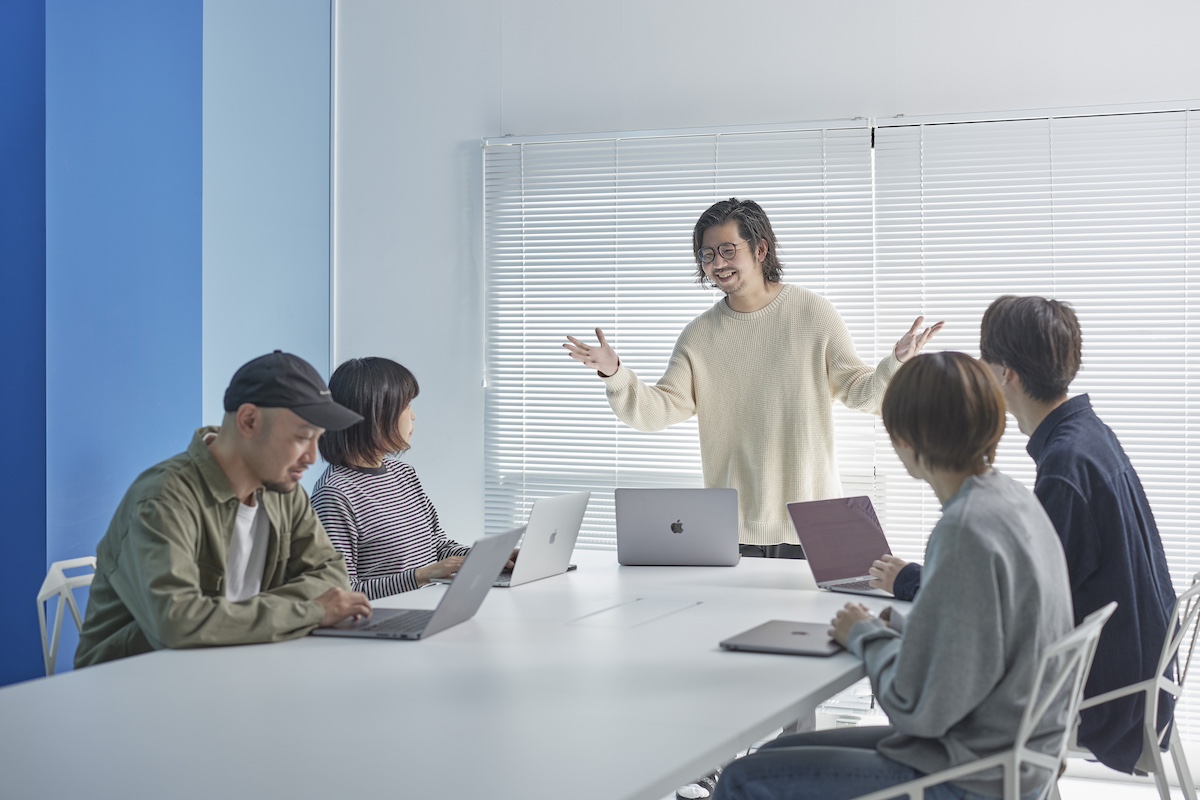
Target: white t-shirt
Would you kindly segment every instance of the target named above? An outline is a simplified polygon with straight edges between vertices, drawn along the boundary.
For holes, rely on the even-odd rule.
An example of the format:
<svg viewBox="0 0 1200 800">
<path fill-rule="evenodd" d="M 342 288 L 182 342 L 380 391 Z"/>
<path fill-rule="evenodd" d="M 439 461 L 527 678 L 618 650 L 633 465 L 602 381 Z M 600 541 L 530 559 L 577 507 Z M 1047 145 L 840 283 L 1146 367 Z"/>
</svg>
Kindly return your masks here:
<svg viewBox="0 0 1200 800">
<path fill-rule="evenodd" d="M 261 588 L 269 530 L 267 515 L 261 512 L 262 504 L 258 503 L 252 506 L 240 502 L 230 543 L 227 559 L 225 596 L 229 601 L 238 602 L 259 595 Z"/>
</svg>

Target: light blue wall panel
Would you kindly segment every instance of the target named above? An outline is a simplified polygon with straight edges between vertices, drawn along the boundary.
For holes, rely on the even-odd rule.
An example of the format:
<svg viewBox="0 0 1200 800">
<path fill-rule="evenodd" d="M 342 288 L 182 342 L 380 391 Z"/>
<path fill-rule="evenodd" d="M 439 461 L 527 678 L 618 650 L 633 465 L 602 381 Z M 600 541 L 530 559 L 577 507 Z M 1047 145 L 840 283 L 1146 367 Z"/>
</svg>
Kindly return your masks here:
<svg viewBox="0 0 1200 800">
<path fill-rule="evenodd" d="M 330 0 L 207 0 L 204 5 L 203 396 L 205 422 L 220 423 L 223 393 L 234 371 L 249 359 L 278 348 L 306 357 L 327 378 L 329 373 L 329 253 Z M 316 478 L 314 468 L 305 483 Z"/>
<path fill-rule="evenodd" d="M 93 553 L 129 483 L 145 468 L 185 448 L 201 417 L 201 0 L 107 0 L 103 4 L 48 0 L 46 7 L 46 403 L 47 558 L 51 561 Z M 64 641 L 61 661 L 69 664 L 75 643 Z"/>
</svg>

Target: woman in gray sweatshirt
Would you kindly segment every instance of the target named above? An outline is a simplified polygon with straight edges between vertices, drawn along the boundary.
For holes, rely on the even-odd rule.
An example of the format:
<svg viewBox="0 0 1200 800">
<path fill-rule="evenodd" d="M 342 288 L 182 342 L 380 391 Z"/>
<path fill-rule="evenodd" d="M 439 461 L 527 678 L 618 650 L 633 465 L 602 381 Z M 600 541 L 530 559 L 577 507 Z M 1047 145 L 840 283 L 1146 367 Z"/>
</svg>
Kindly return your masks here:
<svg viewBox="0 0 1200 800">
<path fill-rule="evenodd" d="M 841 729 L 782 737 L 726 768 L 714 795 L 721 800 L 776 798 L 826 800 L 850 798 L 1011 748 L 1023 710 L 1030 698 L 1040 652 L 1072 629 L 1073 620 L 1065 560 L 1056 532 L 1034 494 L 991 467 L 1003 428 L 1005 407 L 1000 388 L 988 367 L 961 353 L 923 354 L 904 364 L 891 381 L 883 402 L 883 421 L 897 453 L 911 475 L 929 483 L 944 509 L 928 540 L 922 589 L 906 617 L 890 608 L 876 619 L 859 604 L 848 604 L 833 621 L 833 636 L 864 661 L 877 700 L 890 718 L 891 726 Z M 956 784 L 946 783 L 925 795 L 930 800 L 993 798 L 1002 795 L 999 769 Z M 1051 717 L 1032 739 L 1050 749 L 1066 725 L 1065 711 Z M 1030 769 L 1021 775 L 1021 794 L 1035 796 L 1050 776 L 1044 771 Z"/>
</svg>

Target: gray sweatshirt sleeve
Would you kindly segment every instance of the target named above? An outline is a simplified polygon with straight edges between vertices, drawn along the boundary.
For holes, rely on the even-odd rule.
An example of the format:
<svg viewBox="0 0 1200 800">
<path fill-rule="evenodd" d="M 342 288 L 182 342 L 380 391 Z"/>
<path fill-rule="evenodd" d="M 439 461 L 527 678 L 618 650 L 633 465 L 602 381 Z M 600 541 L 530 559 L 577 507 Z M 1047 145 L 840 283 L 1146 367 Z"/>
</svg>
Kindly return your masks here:
<svg viewBox="0 0 1200 800">
<path fill-rule="evenodd" d="M 928 563 L 924 582 L 910 613 L 901 625 L 902 633 L 879 622 L 856 624 L 849 634 L 850 650 L 863 658 L 876 697 L 899 732 L 915 737 L 938 738 L 978 708 L 1004 675 L 1002 611 L 990 599 L 998 596 L 992 555 L 970 545 L 974 537 L 961 537 L 953 529 L 939 531 L 942 540 L 937 551 L 938 564 Z M 943 518 L 938 527 L 952 528 L 957 519 Z M 978 590 L 992 584 L 992 590 Z"/>
</svg>

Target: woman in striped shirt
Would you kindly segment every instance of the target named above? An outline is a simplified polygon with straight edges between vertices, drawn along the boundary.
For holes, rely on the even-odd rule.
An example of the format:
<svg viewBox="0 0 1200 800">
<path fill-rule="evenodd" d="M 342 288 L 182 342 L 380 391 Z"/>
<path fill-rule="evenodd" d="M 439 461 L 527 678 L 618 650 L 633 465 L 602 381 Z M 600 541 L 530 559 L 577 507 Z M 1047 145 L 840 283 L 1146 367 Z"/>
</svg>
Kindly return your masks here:
<svg viewBox="0 0 1200 800">
<path fill-rule="evenodd" d="M 436 510 L 422 488 L 414 468 L 394 457 L 409 448 L 416 416 L 411 406 L 420 389 L 414 375 L 402 365 L 386 358 L 372 357 L 346 361 L 333 374 L 328 384 L 335 401 L 361 414 L 364 420 L 342 431 L 327 431 L 318 442 L 321 455 L 329 465 L 316 484 L 311 502 L 332 542 L 345 559 L 352 587 L 372 599 L 416 589 L 436 578 L 447 577 L 456 572 L 470 548 L 449 539 L 439 524 Z"/>
</svg>

